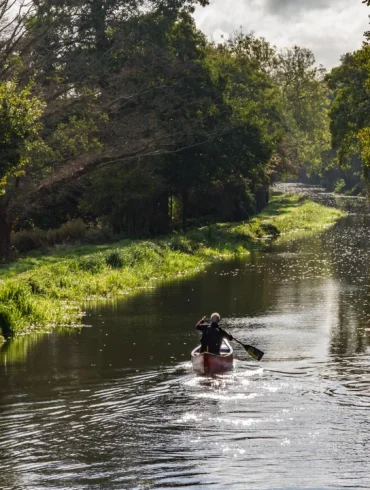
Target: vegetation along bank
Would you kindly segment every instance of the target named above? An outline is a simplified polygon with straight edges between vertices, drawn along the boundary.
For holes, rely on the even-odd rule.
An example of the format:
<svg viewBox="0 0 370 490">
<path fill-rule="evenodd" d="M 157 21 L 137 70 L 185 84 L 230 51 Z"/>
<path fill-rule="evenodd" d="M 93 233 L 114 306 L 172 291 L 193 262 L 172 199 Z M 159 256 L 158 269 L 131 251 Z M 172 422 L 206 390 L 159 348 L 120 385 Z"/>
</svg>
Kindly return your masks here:
<svg viewBox="0 0 370 490">
<path fill-rule="evenodd" d="M 153 286 L 160 281 L 172 279 L 197 272 L 213 260 L 241 255 L 263 247 L 267 237 L 292 236 L 299 231 L 317 232 L 331 225 L 344 215 L 341 211 L 314 203 L 298 196 L 275 195 L 262 213 L 247 221 L 236 223 L 218 223 L 152 240 L 125 240 L 109 245 L 91 245 L 56 251 L 36 258 L 28 256 L 0 268 L 0 332 L 4 338 L 61 325 L 73 325 L 81 323 L 83 315 L 83 301 L 134 293 Z"/>
</svg>

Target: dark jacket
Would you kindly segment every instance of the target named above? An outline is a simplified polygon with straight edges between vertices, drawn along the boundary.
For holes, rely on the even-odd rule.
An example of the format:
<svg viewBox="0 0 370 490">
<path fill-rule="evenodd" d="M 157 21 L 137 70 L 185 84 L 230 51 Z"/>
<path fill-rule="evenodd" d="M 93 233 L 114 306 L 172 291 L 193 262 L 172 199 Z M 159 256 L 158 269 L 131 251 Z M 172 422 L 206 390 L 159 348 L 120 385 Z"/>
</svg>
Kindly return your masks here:
<svg viewBox="0 0 370 490">
<path fill-rule="evenodd" d="M 225 331 L 215 322 L 211 323 L 212 324 L 198 322 L 196 328 L 202 332 L 201 343 L 201 352 L 208 352 L 219 355 L 223 337 L 229 340 L 233 340 L 233 337 Z"/>
</svg>

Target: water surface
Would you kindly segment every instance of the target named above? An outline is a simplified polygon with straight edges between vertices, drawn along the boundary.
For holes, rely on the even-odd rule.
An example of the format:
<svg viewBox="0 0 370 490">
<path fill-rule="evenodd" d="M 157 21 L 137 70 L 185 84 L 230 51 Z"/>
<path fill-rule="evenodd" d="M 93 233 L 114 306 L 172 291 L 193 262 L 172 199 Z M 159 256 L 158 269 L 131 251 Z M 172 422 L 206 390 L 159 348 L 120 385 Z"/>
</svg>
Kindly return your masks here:
<svg viewBox="0 0 370 490">
<path fill-rule="evenodd" d="M 71 489 L 209 489 L 370 488 L 370 465 L 368 458 L 370 435 L 370 363 L 369 248 L 370 221 L 367 212 L 360 212 L 356 211 L 339 222 L 335 228 L 315 237 L 301 237 L 288 244 L 275 244 L 265 252 L 254 253 L 246 259 L 215 264 L 193 278 L 167 284 L 129 298 L 88 306 L 85 322 L 91 327 L 22 338 L 5 345 L 0 352 L 0 488 L 36 490 Z M 189 359 L 191 350 L 199 340 L 194 325 L 201 316 L 215 310 L 220 312 L 226 329 L 234 336 L 263 350 L 266 355 L 260 363 L 253 361 L 239 345 L 235 345 L 237 361 L 233 373 L 211 377 L 193 375 Z"/>
</svg>

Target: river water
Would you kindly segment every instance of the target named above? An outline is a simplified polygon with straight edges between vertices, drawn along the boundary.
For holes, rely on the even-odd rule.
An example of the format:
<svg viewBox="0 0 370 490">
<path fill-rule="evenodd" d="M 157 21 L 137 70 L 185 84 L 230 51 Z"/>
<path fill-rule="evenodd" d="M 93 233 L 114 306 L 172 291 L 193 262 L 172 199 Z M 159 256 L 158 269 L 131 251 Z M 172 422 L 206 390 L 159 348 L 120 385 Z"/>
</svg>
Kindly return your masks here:
<svg viewBox="0 0 370 490">
<path fill-rule="evenodd" d="M 118 301 L 88 305 L 86 321 L 89 327 L 21 338 L 7 344 L 0 351 L 0 486 L 1 490 L 112 489 L 313 489 L 370 488 L 370 466 L 368 449 L 370 441 L 370 311 L 369 267 L 370 219 L 356 200 L 351 200 L 356 211 L 322 234 L 273 245 L 264 252 L 255 252 L 246 259 L 214 264 L 205 271 L 187 280 L 180 280 Z M 191 369 L 190 352 L 199 340 L 194 325 L 201 316 L 220 311 L 226 329 L 235 337 L 264 351 L 265 355 L 260 363 L 252 360 L 241 346 L 235 345 L 236 361 L 234 372 L 212 377 L 194 375 Z"/>
</svg>

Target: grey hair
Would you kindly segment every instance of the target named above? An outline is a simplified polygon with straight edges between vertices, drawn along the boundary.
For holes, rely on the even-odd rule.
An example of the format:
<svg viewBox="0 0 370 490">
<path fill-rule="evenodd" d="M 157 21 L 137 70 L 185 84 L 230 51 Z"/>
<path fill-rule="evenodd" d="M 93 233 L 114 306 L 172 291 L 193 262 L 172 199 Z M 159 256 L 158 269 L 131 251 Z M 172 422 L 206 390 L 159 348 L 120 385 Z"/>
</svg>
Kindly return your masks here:
<svg viewBox="0 0 370 490">
<path fill-rule="evenodd" d="M 220 315 L 216 312 L 214 313 L 212 313 L 210 318 L 211 320 L 211 322 L 219 323 L 220 321 Z"/>
</svg>

